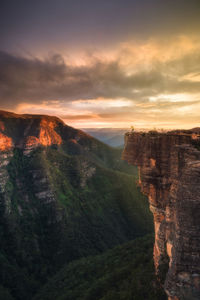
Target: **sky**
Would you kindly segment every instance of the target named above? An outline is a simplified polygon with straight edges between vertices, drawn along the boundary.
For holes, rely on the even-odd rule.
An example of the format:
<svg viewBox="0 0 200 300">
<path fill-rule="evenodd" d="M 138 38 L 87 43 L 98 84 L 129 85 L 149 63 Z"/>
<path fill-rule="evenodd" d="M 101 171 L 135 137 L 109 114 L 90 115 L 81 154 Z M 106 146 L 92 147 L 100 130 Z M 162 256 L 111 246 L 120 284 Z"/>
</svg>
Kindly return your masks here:
<svg viewBox="0 0 200 300">
<path fill-rule="evenodd" d="M 137 128 L 190 128 L 200 126 L 200 0 L 63 0 L 17 0 L 1 0 L 0 5 L 0 109 L 12 111 L 18 113 L 30 113 L 55 115 L 61 118 L 69 125 L 79 128 L 129 128 L 133 125 Z"/>
</svg>

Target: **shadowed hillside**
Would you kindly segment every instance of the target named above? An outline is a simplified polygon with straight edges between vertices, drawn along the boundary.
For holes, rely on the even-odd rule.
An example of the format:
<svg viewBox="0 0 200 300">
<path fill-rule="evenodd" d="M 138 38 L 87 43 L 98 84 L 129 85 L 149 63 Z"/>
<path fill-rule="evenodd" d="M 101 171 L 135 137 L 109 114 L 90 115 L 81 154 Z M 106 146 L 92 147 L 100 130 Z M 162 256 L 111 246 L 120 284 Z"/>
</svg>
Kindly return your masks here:
<svg viewBox="0 0 200 300">
<path fill-rule="evenodd" d="M 153 248 L 153 236 L 146 236 L 116 247 L 97 256 L 90 256 L 71 263 L 65 267 L 55 276 L 50 280 L 34 299 L 35 300 L 98 300 L 102 299 L 107 300 L 139 300 L 143 299 L 154 300 L 165 300 L 166 298 L 163 290 L 159 288 L 158 282 L 156 280 L 154 269 L 152 256 Z"/>
<path fill-rule="evenodd" d="M 140 192 L 134 183 L 137 177 L 137 170 L 127 165 L 121 161 L 121 152 L 102 143 L 81 131 L 75 129 L 66 125 L 58 118 L 45 116 L 20 115 L 4 112 L 0 112 L 0 162 L 1 166 L 0 195 L 0 235 L 1 239 L 0 256 L 0 277 L 2 297 L 12 298 L 17 300 L 31 298 L 46 280 L 62 267 L 63 265 L 79 258 L 98 254 L 112 247 L 152 232 L 152 217 L 149 211 L 146 199 Z"/>
</svg>

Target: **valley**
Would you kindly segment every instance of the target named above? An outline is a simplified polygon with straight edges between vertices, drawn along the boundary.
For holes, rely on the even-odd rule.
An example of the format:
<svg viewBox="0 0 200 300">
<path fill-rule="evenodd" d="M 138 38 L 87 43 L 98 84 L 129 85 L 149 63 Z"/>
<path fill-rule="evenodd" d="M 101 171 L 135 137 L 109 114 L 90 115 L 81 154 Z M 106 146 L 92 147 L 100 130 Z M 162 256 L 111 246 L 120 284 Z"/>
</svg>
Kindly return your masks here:
<svg viewBox="0 0 200 300">
<path fill-rule="evenodd" d="M 0 115 L 1 133 L 0 139 L 1 149 L 0 156 L 1 170 L 0 193 L 0 234 L 1 238 L 0 257 L 0 268 L 1 298 L 21 300 L 32 298 L 46 282 L 50 278 L 64 266 L 79 259 L 102 254 L 109 249 L 153 232 L 153 224 L 146 197 L 142 195 L 136 184 L 137 178 L 137 169 L 128 165 L 121 160 L 121 150 L 112 148 L 97 140 L 84 132 L 65 125 L 60 119 L 53 117 L 33 115 L 18 115 L 2 111 Z"/>
</svg>

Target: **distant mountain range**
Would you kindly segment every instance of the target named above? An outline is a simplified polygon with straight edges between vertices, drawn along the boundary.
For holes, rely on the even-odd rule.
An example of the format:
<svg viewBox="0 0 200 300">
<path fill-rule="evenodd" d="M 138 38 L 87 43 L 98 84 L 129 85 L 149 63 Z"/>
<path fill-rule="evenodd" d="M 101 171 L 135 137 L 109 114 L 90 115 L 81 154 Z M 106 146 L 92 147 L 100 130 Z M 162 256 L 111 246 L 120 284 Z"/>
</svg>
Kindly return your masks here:
<svg viewBox="0 0 200 300">
<path fill-rule="evenodd" d="M 88 128 L 83 130 L 88 133 L 92 136 L 96 138 L 110 146 L 115 147 L 123 147 L 124 143 L 124 134 L 130 129 L 125 128 L 119 129 L 121 128 L 100 128 L 94 129 L 96 128 Z"/>
</svg>

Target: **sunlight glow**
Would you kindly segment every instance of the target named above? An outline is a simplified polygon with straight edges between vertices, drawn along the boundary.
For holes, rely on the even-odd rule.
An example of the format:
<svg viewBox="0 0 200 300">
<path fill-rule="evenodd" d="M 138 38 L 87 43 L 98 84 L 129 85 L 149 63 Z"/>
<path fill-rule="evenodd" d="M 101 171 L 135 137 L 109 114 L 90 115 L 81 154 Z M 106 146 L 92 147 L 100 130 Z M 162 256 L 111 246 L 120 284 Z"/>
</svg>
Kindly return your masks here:
<svg viewBox="0 0 200 300">
<path fill-rule="evenodd" d="M 81 100 L 75 101 L 73 102 L 73 106 L 77 108 L 88 108 L 86 109 L 95 108 L 104 108 L 104 109 L 113 107 L 127 107 L 132 105 L 132 101 L 131 100 L 121 99 L 112 99 L 96 98 L 98 99 Z"/>
<path fill-rule="evenodd" d="M 165 101 L 174 102 L 182 102 L 186 101 L 188 102 L 196 100 L 198 97 L 198 95 L 184 94 L 159 94 L 161 95 L 149 97 L 149 101 L 152 102 L 167 102 Z"/>
</svg>

